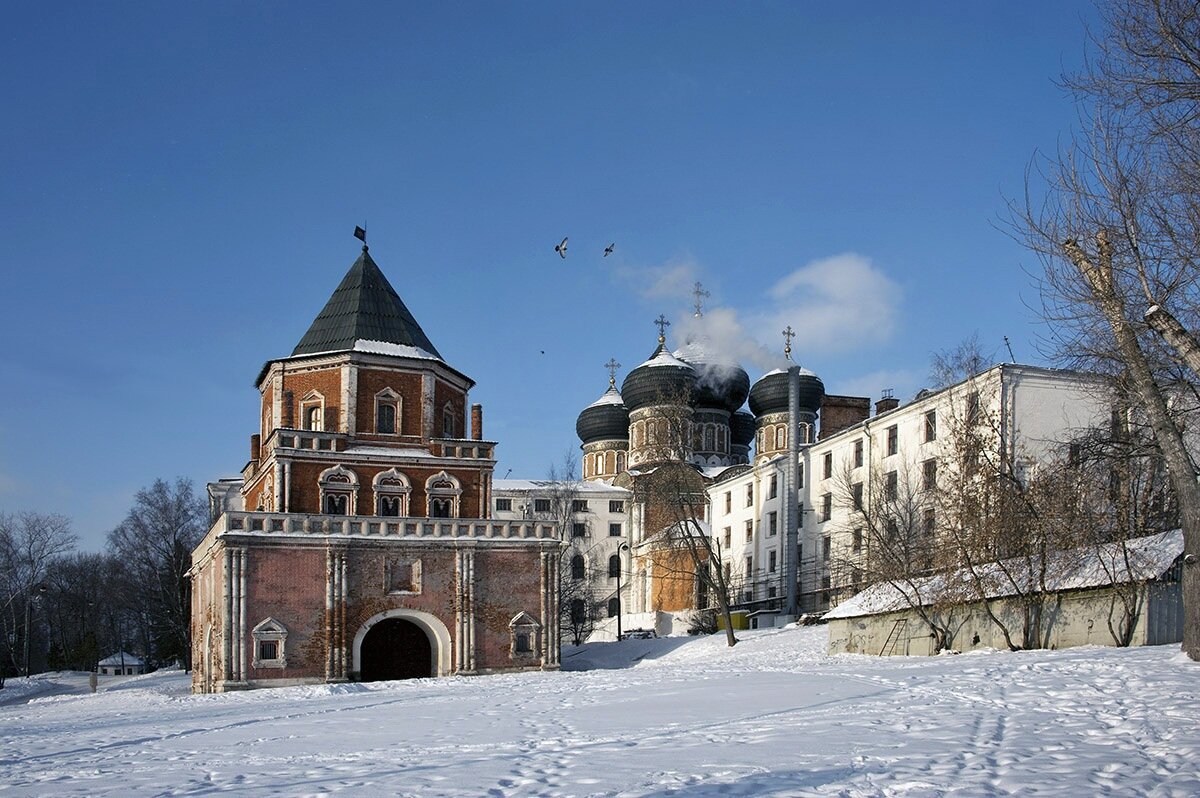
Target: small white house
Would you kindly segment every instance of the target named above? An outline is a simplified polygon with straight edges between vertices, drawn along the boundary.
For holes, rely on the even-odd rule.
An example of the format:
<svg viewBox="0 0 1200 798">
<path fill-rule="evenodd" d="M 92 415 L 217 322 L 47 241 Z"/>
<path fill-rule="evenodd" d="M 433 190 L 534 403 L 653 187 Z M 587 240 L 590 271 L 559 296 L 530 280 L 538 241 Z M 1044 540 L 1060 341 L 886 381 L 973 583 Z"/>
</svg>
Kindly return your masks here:
<svg viewBox="0 0 1200 798">
<path fill-rule="evenodd" d="M 1088 550 L 1063 551 L 1058 558 L 1063 567 L 1050 567 L 1047 581 L 1043 639 L 1046 647 L 1054 649 L 1083 645 L 1116 645 L 1114 632 L 1124 620 L 1114 585 L 1138 585 L 1136 614 L 1129 645 L 1157 645 L 1182 641 L 1182 595 L 1179 564 L 1184 550 L 1182 532 L 1175 530 L 1119 543 L 1111 543 Z M 917 578 L 907 584 L 877 583 L 838 605 L 824 616 L 829 628 L 829 652 L 883 655 L 931 655 L 936 653 L 929 625 L 921 613 L 951 632 L 950 649 L 960 651 L 1006 647 L 1003 635 L 987 610 L 1020 637 L 1022 611 L 1015 586 L 999 573 L 1012 574 L 1018 568 L 999 569 L 995 563 L 979 566 L 980 579 L 987 585 L 988 601 L 957 601 L 946 596 L 946 575 Z"/>
<path fill-rule="evenodd" d="M 100 675 L 141 675 L 148 671 L 144 660 L 127 652 L 120 651 L 98 662 L 98 671 Z"/>
</svg>

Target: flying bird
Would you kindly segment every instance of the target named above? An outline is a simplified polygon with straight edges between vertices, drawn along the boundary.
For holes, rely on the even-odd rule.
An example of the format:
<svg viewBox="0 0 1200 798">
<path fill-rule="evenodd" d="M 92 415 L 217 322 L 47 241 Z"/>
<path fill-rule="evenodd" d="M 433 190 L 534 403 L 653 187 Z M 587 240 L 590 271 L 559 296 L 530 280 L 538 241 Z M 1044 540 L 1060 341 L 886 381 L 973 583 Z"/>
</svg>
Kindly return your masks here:
<svg viewBox="0 0 1200 798">
<path fill-rule="evenodd" d="M 560 243 L 556 245 L 555 250 L 560 256 L 560 258 L 565 259 L 567 255 L 567 245 L 568 237 L 564 237 Z"/>
<path fill-rule="evenodd" d="M 615 247 L 615 243 L 610 243 L 604 250 L 603 257 L 606 257 L 613 253 Z"/>
</svg>

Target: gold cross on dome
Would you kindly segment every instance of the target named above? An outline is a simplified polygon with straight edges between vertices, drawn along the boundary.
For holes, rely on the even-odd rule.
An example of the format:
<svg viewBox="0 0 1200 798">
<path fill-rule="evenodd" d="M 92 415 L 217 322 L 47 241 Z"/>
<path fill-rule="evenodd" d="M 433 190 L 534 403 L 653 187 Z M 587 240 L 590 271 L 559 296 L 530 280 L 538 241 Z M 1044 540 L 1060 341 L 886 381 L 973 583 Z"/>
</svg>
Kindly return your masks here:
<svg viewBox="0 0 1200 798">
<path fill-rule="evenodd" d="M 784 352 L 786 357 L 790 360 L 792 349 L 791 343 L 796 334 L 793 330 L 790 325 L 781 333 L 785 339 L 785 347 Z"/>
<path fill-rule="evenodd" d="M 666 327 L 670 326 L 670 322 L 666 318 L 664 314 L 661 314 L 654 322 L 659 329 L 658 344 L 665 344 L 665 331 Z"/>
<path fill-rule="evenodd" d="M 610 371 L 610 387 L 615 387 L 615 372 L 622 366 L 614 358 L 610 358 L 610 361 L 604 365 Z"/>
</svg>

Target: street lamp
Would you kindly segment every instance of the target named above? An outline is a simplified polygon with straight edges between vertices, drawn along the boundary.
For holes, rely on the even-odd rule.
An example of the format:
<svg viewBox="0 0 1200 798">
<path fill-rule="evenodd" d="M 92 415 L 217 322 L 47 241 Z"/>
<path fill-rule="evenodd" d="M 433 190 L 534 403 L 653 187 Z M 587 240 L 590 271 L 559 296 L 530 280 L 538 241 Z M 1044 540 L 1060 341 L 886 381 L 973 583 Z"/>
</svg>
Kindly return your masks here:
<svg viewBox="0 0 1200 798">
<path fill-rule="evenodd" d="M 25 608 L 25 639 L 24 662 L 25 678 L 28 679 L 30 675 L 31 637 L 30 631 L 31 623 L 31 609 L 34 596 L 34 588 L 40 596 L 46 594 L 46 587 L 43 583 L 29 588 Z"/>
<path fill-rule="evenodd" d="M 627 552 L 631 549 L 627 543 L 622 542 L 618 548 L 618 558 L 617 581 L 616 595 L 617 603 L 617 638 L 619 642 L 622 638 L 622 627 L 621 616 L 622 612 L 621 597 L 621 574 L 623 570 L 623 559 L 621 556 L 622 552 Z"/>
</svg>

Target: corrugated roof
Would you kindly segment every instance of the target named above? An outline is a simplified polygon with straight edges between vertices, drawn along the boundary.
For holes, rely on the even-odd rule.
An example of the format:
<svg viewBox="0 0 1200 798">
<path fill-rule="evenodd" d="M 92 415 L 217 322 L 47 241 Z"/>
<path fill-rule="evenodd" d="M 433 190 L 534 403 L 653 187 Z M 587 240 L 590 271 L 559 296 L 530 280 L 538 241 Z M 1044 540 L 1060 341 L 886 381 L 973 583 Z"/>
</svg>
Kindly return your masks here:
<svg viewBox="0 0 1200 798">
<path fill-rule="evenodd" d="M 382 342 L 419 348 L 441 359 L 440 355 L 364 246 L 362 253 L 354 263 L 294 350 L 292 356 L 354 349 L 356 341 Z"/>
</svg>

